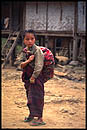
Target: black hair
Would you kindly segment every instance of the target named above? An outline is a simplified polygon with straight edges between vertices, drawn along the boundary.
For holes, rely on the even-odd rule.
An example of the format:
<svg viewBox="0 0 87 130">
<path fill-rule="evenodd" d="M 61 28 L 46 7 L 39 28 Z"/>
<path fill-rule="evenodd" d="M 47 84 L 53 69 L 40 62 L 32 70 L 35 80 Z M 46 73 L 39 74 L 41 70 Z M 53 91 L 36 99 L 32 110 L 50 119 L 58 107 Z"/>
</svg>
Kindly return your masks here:
<svg viewBox="0 0 87 130">
<path fill-rule="evenodd" d="M 23 36 L 23 40 L 24 38 L 26 34 L 26 33 L 30 33 L 34 35 L 34 36 L 36 40 L 36 34 L 34 30 L 30 29 L 31 30 L 25 30 Z"/>
</svg>

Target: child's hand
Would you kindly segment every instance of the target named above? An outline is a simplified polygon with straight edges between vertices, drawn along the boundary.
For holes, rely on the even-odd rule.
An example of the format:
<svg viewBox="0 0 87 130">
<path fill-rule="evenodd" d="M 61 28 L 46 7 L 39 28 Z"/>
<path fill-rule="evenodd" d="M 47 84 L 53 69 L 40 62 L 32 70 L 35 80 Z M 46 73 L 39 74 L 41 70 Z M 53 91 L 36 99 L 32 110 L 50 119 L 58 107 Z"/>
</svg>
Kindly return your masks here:
<svg viewBox="0 0 87 130">
<path fill-rule="evenodd" d="M 31 52 L 27 50 L 28 51 L 26 51 L 28 55 L 29 53 Z"/>
<path fill-rule="evenodd" d="M 35 83 L 35 78 L 33 77 L 30 78 L 30 83 Z"/>
<path fill-rule="evenodd" d="M 34 58 L 34 55 L 31 55 L 29 58 L 30 63 Z"/>
</svg>

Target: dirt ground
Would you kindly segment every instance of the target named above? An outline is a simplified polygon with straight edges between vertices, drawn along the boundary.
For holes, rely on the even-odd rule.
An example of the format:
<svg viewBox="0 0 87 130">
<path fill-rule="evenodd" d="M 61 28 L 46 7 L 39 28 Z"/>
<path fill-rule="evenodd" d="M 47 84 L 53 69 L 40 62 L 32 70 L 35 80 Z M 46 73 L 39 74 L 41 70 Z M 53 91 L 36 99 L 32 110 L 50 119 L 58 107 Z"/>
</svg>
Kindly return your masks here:
<svg viewBox="0 0 87 130">
<path fill-rule="evenodd" d="M 57 66 L 55 69 L 55 73 L 54 78 L 45 83 L 45 101 L 44 105 L 43 118 L 44 122 L 46 122 L 46 125 L 40 126 L 30 126 L 30 123 L 26 123 L 23 121 L 26 115 L 27 117 L 28 113 L 28 109 L 26 105 L 27 102 L 26 97 L 24 86 L 24 84 L 21 79 L 21 77 L 22 71 L 19 71 L 14 67 L 2 69 L 2 76 L 1 81 L 2 79 L 1 86 L 1 103 L 2 107 L 1 116 L 1 123 L 2 128 L 8 128 L 29 129 L 33 128 L 37 129 L 46 128 L 55 128 L 59 129 L 64 128 L 85 128 L 86 117 L 85 113 L 86 114 L 85 106 L 86 106 L 85 102 L 86 98 L 86 94 L 85 71 L 85 66 L 75 67 L 73 67 L 69 65 L 64 65 L 66 66 Z"/>
</svg>

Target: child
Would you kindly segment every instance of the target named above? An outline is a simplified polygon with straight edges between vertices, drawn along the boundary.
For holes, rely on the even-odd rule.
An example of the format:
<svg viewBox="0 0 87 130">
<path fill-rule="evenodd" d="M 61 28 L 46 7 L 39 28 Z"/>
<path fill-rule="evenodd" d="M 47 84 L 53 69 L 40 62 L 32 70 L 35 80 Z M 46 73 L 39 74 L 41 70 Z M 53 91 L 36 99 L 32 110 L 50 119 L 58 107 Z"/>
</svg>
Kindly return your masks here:
<svg viewBox="0 0 87 130">
<path fill-rule="evenodd" d="M 43 122 L 42 115 L 43 115 L 44 99 L 44 83 L 48 81 L 51 78 L 49 77 L 53 77 L 54 67 L 53 68 L 54 60 L 52 53 L 46 48 L 44 50 L 44 47 L 40 47 L 36 45 L 35 44 L 36 39 L 35 32 L 32 30 L 27 30 L 29 31 L 25 31 L 24 36 L 24 43 L 26 46 L 27 47 L 23 49 L 23 53 L 24 52 L 26 56 L 26 60 L 25 61 L 21 63 L 21 67 L 23 70 L 22 77 L 22 81 L 26 84 L 24 84 L 25 86 L 27 98 L 27 105 L 29 109 L 30 113 L 28 117 L 26 117 L 24 121 L 27 122 L 31 121 L 33 122 L 32 123 L 31 125 L 33 126 L 40 125 L 45 125 L 45 122 Z M 47 53 L 50 52 L 50 56 L 48 57 L 49 62 L 47 63 L 45 59 L 46 56 L 47 58 Z M 33 121 L 34 117 L 38 117 L 39 118 L 35 121 Z M 49 57 L 52 57 L 51 61 L 50 59 Z M 44 56 L 45 54 L 45 58 Z M 50 62 L 51 64 L 49 64 Z M 48 63 L 49 65 L 47 65 Z"/>
</svg>

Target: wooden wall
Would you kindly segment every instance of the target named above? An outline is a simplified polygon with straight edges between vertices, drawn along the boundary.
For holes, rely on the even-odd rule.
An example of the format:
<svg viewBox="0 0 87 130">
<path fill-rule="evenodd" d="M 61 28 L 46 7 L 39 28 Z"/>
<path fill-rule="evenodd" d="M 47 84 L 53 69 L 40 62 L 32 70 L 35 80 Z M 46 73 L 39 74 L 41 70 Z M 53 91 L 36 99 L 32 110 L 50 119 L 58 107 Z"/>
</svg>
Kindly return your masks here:
<svg viewBox="0 0 87 130">
<path fill-rule="evenodd" d="M 35 30 L 39 30 L 56 31 L 71 31 L 73 30 L 74 18 L 74 6 L 73 2 L 47 2 L 49 3 L 45 2 L 27 2 L 26 5 L 26 10 L 25 25 L 25 29 L 27 29 L 31 28 Z"/>
<path fill-rule="evenodd" d="M 78 4 L 78 32 L 82 32 L 86 31 L 86 3 L 83 1 L 79 1 Z"/>
</svg>

